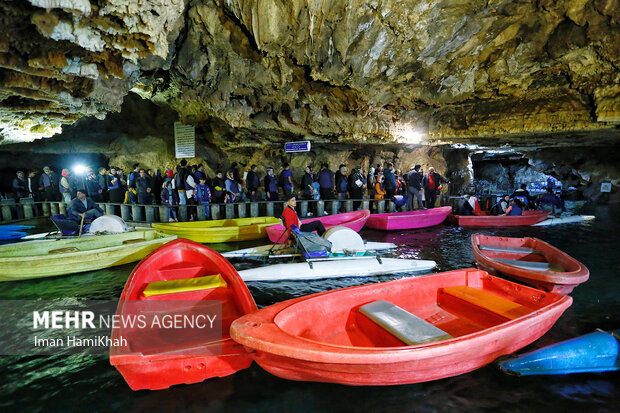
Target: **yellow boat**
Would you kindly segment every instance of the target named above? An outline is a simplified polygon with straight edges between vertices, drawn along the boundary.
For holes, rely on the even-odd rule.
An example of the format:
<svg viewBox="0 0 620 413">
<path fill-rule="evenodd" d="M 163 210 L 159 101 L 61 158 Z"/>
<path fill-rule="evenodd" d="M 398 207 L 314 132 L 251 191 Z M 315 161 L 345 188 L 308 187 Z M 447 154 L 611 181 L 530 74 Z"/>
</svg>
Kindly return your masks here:
<svg viewBox="0 0 620 413">
<path fill-rule="evenodd" d="M 269 226 L 282 223 L 279 218 L 271 217 L 255 217 L 251 218 L 241 218 L 206 221 L 181 222 L 177 223 L 153 223 L 152 226 L 159 231 L 201 243 L 216 243 L 259 239 L 267 236 L 265 228 Z"/>
<path fill-rule="evenodd" d="M 177 238 L 151 229 L 146 229 L 116 234 L 84 236 L 80 238 L 23 242 L 0 246 L 0 281 L 12 281 L 71 274 L 116 266 L 140 260 L 160 246 Z"/>
</svg>

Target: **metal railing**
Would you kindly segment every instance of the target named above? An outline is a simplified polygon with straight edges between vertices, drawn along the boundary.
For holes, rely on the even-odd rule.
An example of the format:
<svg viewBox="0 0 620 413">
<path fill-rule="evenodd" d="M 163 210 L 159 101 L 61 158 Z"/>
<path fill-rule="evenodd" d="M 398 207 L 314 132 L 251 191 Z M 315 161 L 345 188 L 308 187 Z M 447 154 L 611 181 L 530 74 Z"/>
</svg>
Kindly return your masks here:
<svg viewBox="0 0 620 413">
<path fill-rule="evenodd" d="M 172 207 L 176 210 L 179 221 L 197 220 L 218 219 L 227 219 L 266 216 L 281 216 L 285 203 L 281 201 L 259 201 L 251 202 L 224 204 L 210 204 L 210 216 L 206 217 L 204 205 L 179 205 Z M 388 200 L 361 199 L 348 199 L 344 200 L 297 200 L 297 211 L 300 217 L 332 215 L 343 212 L 350 212 L 356 209 L 370 209 L 372 213 L 396 212 L 395 202 Z M 0 201 L 1 221 L 6 222 L 44 217 L 60 214 L 66 214 L 67 204 L 61 201 L 46 201 L 34 202 L 29 197 L 18 202 L 10 198 Z M 106 213 L 119 216 L 124 220 L 130 222 L 168 222 L 168 211 L 170 207 L 166 205 L 144 204 L 97 203 Z M 452 204 L 452 200 L 442 196 L 441 204 Z M 407 210 L 405 205 L 400 210 Z"/>
</svg>

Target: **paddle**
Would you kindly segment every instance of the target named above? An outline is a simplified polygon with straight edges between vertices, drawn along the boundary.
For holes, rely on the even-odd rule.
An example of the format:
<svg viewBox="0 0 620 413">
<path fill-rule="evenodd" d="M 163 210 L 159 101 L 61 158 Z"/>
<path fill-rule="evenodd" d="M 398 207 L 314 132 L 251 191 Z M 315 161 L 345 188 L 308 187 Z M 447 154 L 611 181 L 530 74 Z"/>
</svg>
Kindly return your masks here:
<svg viewBox="0 0 620 413">
<path fill-rule="evenodd" d="M 85 218 L 85 214 L 83 214 L 81 220 L 79 232 L 78 238 L 81 238 L 83 227 L 84 220 Z"/>
</svg>

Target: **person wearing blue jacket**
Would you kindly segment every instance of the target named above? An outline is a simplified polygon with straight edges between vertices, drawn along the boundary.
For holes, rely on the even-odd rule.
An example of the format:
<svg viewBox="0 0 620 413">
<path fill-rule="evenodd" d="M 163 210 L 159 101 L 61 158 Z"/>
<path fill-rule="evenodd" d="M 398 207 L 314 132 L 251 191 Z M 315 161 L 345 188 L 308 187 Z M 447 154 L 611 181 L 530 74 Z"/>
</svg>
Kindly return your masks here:
<svg viewBox="0 0 620 413">
<path fill-rule="evenodd" d="M 210 210 L 211 194 L 209 186 L 206 183 L 206 176 L 202 175 L 199 179 L 199 183 L 196 187 L 194 196 L 198 204 L 204 206 L 205 216 L 207 219 L 210 215 Z"/>
<path fill-rule="evenodd" d="M 383 171 L 384 179 L 384 188 L 386 192 L 385 198 L 390 200 L 394 196 L 397 188 L 396 179 L 393 170 L 393 163 L 389 162 L 386 163 L 386 167 Z"/>
</svg>

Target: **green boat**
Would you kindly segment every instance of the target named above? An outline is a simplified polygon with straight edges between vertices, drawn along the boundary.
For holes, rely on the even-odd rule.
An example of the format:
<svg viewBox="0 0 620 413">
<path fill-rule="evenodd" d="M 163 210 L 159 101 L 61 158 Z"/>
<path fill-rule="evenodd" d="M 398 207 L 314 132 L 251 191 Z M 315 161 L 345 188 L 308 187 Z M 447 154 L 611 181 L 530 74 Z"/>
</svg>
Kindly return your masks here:
<svg viewBox="0 0 620 413">
<path fill-rule="evenodd" d="M 0 281 L 9 281 L 22 280 L 78 273 L 116 266 L 140 260 L 160 246 L 177 238 L 151 229 L 147 229 L 116 234 L 91 236 L 79 238 L 25 242 L 0 246 Z"/>
</svg>

